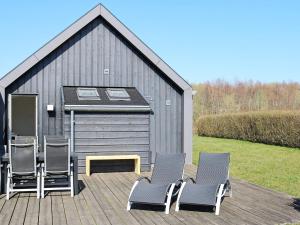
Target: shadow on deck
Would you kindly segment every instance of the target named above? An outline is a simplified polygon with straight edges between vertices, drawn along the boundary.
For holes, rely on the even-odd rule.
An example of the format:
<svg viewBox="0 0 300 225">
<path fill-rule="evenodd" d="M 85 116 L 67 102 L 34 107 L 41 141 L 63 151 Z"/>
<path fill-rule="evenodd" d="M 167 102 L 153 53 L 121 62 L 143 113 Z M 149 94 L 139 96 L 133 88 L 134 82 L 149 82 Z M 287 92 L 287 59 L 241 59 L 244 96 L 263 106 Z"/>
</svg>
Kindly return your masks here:
<svg viewBox="0 0 300 225">
<path fill-rule="evenodd" d="M 6 201 L 3 194 L 0 198 L 0 225 L 13 224 L 24 224 L 28 225 L 41 224 L 45 225 L 49 224 L 60 225 L 69 224 L 73 225 L 80 224 L 84 225 L 89 224 L 94 224 L 98 225 L 107 224 L 130 225 L 149 224 L 153 225 L 157 224 L 161 225 L 168 224 L 223 224 L 279 224 L 300 222 L 300 200 L 291 197 L 285 194 L 276 192 L 236 179 L 232 179 L 233 193 L 233 198 L 226 197 L 221 206 L 220 216 L 215 216 L 211 208 L 201 207 L 196 208 L 188 206 L 183 207 L 181 211 L 176 213 L 174 209 L 176 204 L 173 204 L 169 215 L 165 215 L 162 207 L 140 206 L 128 212 L 126 210 L 127 199 L 132 185 L 137 177 L 133 172 L 124 172 L 120 173 L 112 173 L 94 174 L 89 177 L 84 175 L 80 175 L 82 190 L 79 195 L 71 198 L 68 192 L 52 192 L 44 199 L 38 201 L 33 193 L 16 194 L 11 200 Z M 194 176 L 196 169 L 194 166 L 186 166 L 185 173 L 190 176 Z"/>
</svg>

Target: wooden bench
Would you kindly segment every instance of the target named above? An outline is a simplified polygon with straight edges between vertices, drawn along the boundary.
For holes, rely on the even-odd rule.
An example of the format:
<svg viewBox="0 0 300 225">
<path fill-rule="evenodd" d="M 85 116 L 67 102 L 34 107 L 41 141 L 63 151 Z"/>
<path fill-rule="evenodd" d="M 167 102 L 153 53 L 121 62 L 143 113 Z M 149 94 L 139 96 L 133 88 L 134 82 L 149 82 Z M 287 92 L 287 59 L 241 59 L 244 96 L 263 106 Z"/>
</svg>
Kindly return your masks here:
<svg viewBox="0 0 300 225">
<path fill-rule="evenodd" d="M 89 176 L 90 176 L 90 164 L 91 160 L 128 160 L 133 159 L 135 163 L 135 174 L 136 172 L 139 176 L 140 174 L 140 156 L 138 155 L 100 155 L 96 156 L 86 156 L 86 175 Z"/>
</svg>

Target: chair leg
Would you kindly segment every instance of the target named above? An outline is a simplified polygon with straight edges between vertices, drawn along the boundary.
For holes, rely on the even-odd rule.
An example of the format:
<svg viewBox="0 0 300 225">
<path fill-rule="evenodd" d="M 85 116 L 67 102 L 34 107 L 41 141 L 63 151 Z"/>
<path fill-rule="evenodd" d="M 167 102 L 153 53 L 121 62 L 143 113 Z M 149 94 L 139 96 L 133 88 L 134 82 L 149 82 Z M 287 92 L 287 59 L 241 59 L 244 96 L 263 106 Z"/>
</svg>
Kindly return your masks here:
<svg viewBox="0 0 300 225">
<path fill-rule="evenodd" d="M 42 175 L 41 188 L 41 198 L 44 198 L 45 195 L 44 190 L 44 183 L 45 181 L 44 172 L 42 168 Z"/>
<path fill-rule="evenodd" d="M 7 175 L 6 191 L 6 200 L 9 200 L 10 196 L 10 181 L 9 172 Z"/>
<path fill-rule="evenodd" d="M 131 210 L 131 206 L 133 204 L 129 201 L 128 200 L 127 207 L 127 211 L 130 211 Z"/>
<path fill-rule="evenodd" d="M 40 199 L 40 192 L 41 194 L 40 187 L 40 172 L 38 172 L 37 175 L 37 199 Z"/>
<path fill-rule="evenodd" d="M 227 196 L 231 198 L 232 196 L 232 187 L 230 181 L 228 181 L 226 188 L 226 192 L 225 190 L 226 196 Z"/>
<path fill-rule="evenodd" d="M 130 211 L 131 207 L 132 204 L 129 200 L 131 196 L 131 195 L 133 192 L 136 186 L 138 185 L 139 181 L 135 181 L 134 185 L 133 185 L 128 198 L 127 209 L 127 211 Z"/>
<path fill-rule="evenodd" d="M 74 197 L 74 182 L 73 171 L 71 171 L 70 180 L 71 193 L 71 197 Z"/>
<path fill-rule="evenodd" d="M 232 195 L 232 187 L 230 183 L 229 184 L 229 196 L 231 199 Z"/>
<path fill-rule="evenodd" d="M 180 208 L 180 205 L 179 200 L 178 198 L 175 206 L 175 211 L 178 212 L 179 212 Z"/>
<path fill-rule="evenodd" d="M 165 214 L 169 214 L 170 205 L 173 192 L 175 185 L 174 183 L 173 183 L 170 188 L 167 196 L 166 208 L 165 209 Z"/>
<path fill-rule="evenodd" d="M 232 189 L 230 187 L 229 194 L 230 199 L 232 196 Z"/>
<path fill-rule="evenodd" d="M 219 188 L 219 189 L 217 197 L 216 208 L 215 215 L 219 215 L 220 209 L 221 200 L 224 187 L 224 184 L 221 184 Z"/>
<path fill-rule="evenodd" d="M 176 212 L 178 212 L 180 208 L 180 199 L 183 189 L 186 184 L 186 182 L 183 182 L 180 188 L 177 199 L 175 209 Z"/>
</svg>

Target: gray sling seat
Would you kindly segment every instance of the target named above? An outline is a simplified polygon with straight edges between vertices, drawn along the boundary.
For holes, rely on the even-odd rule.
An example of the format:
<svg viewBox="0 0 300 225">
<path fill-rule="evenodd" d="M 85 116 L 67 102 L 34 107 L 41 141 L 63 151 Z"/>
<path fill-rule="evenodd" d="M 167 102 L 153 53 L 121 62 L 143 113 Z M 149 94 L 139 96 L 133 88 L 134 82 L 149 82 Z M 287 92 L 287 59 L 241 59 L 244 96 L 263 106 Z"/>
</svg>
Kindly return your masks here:
<svg viewBox="0 0 300 225">
<path fill-rule="evenodd" d="M 17 192 L 28 192 L 35 191 L 38 199 L 40 196 L 40 177 L 39 166 L 36 159 L 37 155 L 37 137 L 33 136 L 15 136 L 13 140 L 9 140 L 8 143 L 9 163 L 7 167 L 6 199 L 9 200 L 10 196 L 10 193 Z"/>
<path fill-rule="evenodd" d="M 154 167 L 151 179 L 144 177 L 140 177 L 134 184 L 131 190 L 127 206 L 128 212 L 131 208 L 132 203 L 163 205 L 165 206 L 165 213 L 168 214 L 173 193 L 174 189 L 178 189 L 182 181 L 182 177 L 184 164 L 185 160 L 185 154 L 156 154 L 156 158 Z"/>
<path fill-rule="evenodd" d="M 189 178 L 185 179 L 180 189 L 178 196 L 175 210 L 179 211 L 180 204 L 199 205 L 203 205 L 212 206 L 216 207 L 215 215 L 219 215 L 220 206 L 222 197 L 225 195 L 226 191 L 229 191 L 231 197 L 231 188 L 229 180 L 229 169 L 230 153 L 201 153 L 199 156 L 199 163 L 197 171 L 196 180 Z"/>
<path fill-rule="evenodd" d="M 45 195 L 45 191 L 57 190 L 70 190 L 72 198 L 74 196 L 73 179 L 73 166 L 71 162 L 70 147 L 70 139 L 65 138 L 60 136 L 44 136 L 44 162 L 42 165 L 42 185 L 41 192 L 43 199 Z"/>
</svg>

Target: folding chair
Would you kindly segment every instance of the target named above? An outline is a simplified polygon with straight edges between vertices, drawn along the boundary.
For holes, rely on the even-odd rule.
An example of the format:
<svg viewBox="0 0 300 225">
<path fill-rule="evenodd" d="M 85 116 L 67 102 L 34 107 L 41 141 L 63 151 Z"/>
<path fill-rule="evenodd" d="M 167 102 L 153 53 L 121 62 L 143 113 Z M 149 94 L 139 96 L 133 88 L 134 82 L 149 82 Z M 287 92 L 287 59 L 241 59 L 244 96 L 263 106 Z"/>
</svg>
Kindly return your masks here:
<svg viewBox="0 0 300 225">
<path fill-rule="evenodd" d="M 229 169 L 230 153 L 201 153 L 199 156 L 199 163 L 197 171 L 196 180 L 192 178 L 186 178 L 181 187 L 179 192 L 175 209 L 177 211 L 179 211 L 180 204 L 200 205 L 215 206 L 215 214 L 219 215 L 221 201 L 227 190 L 232 196 L 231 186 L 229 179 Z"/>
<path fill-rule="evenodd" d="M 40 177 L 39 166 L 36 161 L 37 155 L 37 137 L 21 136 L 16 136 L 14 140 L 8 140 L 9 152 L 9 163 L 7 167 L 6 199 L 9 200 L 10 196 L 10 193 L 17 192 L 27 192 L 36 191 L 38 199 L 40 196 Z"/>
<path fill-rule="evenodd" d="M 165 206 L 165 213 L 168 214 L 170 208 L 171 198 L 178 193 L 177 192 L 173 193 L 174 189 L 178 190 L 181 184 L 182 180 L 183 169 L 185 160 L 185 154 L 156 154 L 156 159 L 151 179 L 144 177 L 140 177 L 134 184 L 131 190 L 128 201 L 127 208 L 128 212 L 130 210 L 133 203 L 148 204 L 161 205 Z"/>
<path fill-rule="evenodd" d="M 45 191 L 57 190 L 70 190 L 72 198 L 74 196 L 73 177 L 73 166 L 71 162 L 70 155 L 70 139 L 62 137 L 54 136 L 44 136 L 44 162 L 42 165 L 42 175 L 41 194 L 43 199 L 45 196 Z"/>
</svg>

